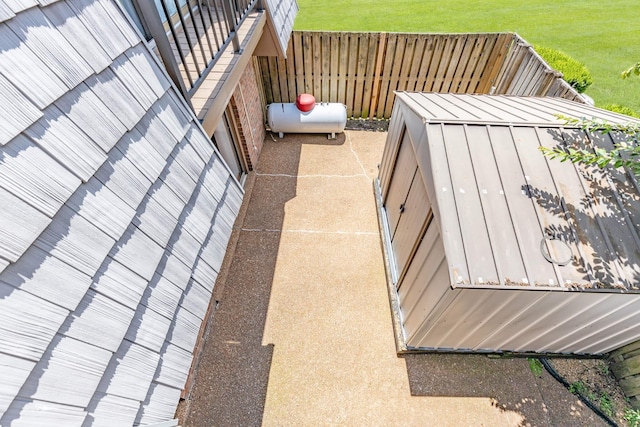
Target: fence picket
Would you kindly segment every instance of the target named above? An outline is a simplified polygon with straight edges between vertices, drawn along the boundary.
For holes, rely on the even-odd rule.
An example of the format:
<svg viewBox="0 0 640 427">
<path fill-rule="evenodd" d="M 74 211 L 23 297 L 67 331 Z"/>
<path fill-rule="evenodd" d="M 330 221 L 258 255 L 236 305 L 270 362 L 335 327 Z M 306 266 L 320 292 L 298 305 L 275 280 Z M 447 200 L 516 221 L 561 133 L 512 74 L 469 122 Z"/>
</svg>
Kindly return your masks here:
<svg viewBox="0 0 640 427">
<path fill-rule="evenodd" d="M 484 34 L 425 34 L 329 32 L 293 31 L 287 60 L 259 56 L 255 62 L 263 87 L 261 94 L 267 102 L 293 102 L 297 94 L 305 92 L 313 94 L 318 102 L 338 102 L 346 104 L 349 117 L 388 118 L 391 114 L 396 90 L 468 93 L 487 93 L 547 96 L 558 96 L 580 101 L 581 97 L 554 70 L 550 69 L 526 42 L 514 33 Z"/>
</svg>

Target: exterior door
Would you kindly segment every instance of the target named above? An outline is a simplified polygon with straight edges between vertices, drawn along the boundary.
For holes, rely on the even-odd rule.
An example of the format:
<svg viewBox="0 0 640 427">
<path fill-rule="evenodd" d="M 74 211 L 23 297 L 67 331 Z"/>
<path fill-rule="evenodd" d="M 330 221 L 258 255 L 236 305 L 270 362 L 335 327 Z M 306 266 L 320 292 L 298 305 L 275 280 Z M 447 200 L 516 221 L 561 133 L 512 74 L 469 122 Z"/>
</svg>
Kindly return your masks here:
<svg viewBox="0 0 640 427">
<path fill-rule="evenodd" d="M 430 215 L 431 207 L 423 180 L 418 167 L 416 158 L 408 132 L 405 131 L 399 150 L 385 205 L 386 209 L 397 278 L 401 278 L 413 255 L 415 246 L 424 230 L 424 226 Z"/>
<path fill-rule="evenodd" d="M 234 137 L 235 133 L 228 119 L 227 113 L 225 113 L 218 124 L 212 137 L 213 142 L 219 150 L 221 155 L 229 167 L 236 178 L 240 180 L 245 172 L 241 158 L 239 154 L 239 148 Z"/>
</svg>

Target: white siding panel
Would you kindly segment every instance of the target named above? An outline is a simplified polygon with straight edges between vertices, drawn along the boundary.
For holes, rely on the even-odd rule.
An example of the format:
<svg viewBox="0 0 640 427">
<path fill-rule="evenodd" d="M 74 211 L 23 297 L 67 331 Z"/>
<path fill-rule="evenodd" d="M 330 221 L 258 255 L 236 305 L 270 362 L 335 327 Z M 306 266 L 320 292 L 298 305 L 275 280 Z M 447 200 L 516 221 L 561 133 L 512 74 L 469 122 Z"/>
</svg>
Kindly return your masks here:
<svg viewBox="0 0 640 427">
<path fill-rule="evenodd" d="M 164 181 L 158 179 L 151 188 L 148 193 L 155 202 L 161 204 L 166 211 L 177 221 L 185 207 L 186 202 L 184 201 L 173 191 L 169 187 Z"/>
<path fill-rule="evenodd" d="M 66 2 L 73 8 L 74 12 L 84 24 L 94 35 L 111 59 L 114 59 L 131 46 L 131 44 L 118 28 L 111 18 L 107 17 L 104 9 L 98 0 L 67 0 Z"/>
<path fill-rule="evenodd" d="M 40 427 L 63 426 L 68 427 L 79 426 L 80 427 L 87 413 L 81 408 L 34 400 L 16 399 L 8 410 L 0 420 L 0 425 L 9 425 L 12 427 Z"/>
<path fill-rule="evenodd" d="M 94 225 L 67 207 L 63 207 L 53 222 L 36 241 L 36 245 L 41 249 L 46 251 L 90 276 L 94 275 L 113 246 L 116 241 Z"/>
<path fill-rule="evenodd" d="M 142 402 L 145 398 L 157 367 L 160 357 L 158 352 L 150 350 L 141 346 L 125 340 L 115 354 L 104 375 L 104 378 L 97 391 L 113 395 L 118 396 Z"/>
<path fill-rule="evenodd" d="M 91 284 L 91 288 L 109 297 L 134 310 L 137 308 L 141 298 L 147 285 L 148 281 L 118 262 L 109 257 L 103 264 L 95 277 L 95 281 Z"/>
<path fill-rule="evenodd" d="M 228 242 L 230 234 L 223 233 L 214 229 L 214 232 L 211 237 L 206 243 L 201 252 L 200 257 L 204 261 L 217 272 L 219 272 L 223 261 L 224 255 Z"/>
<path fill-rule="evenodd" d="M 10 265 L 0 276 L 0 280 L 67 309 L 73 311 L 86 292 L 91 283 L 91 277 L 83 273 L 35 246 L 31 246 L 16 263 Z"/>
<path fill-rule="evenodd" d="M 28 248 L 43 230 L 46 228 L 50 221 L 48 217 L 15 196 L 5 190 L 0 188 L 0 206 L 2 206 L 2 214 L 0 217 L 0 256 L 11 261 L 16 261 Z"/>
<path fill-rule="evenodd" d="M 88 405 L 105 370 L 111 357 L 112 353 L 69 337 L 56 336 L 43 356 L 38 362 L 31 375 L 20 392 L 20 397 L 76 406 L 84 408 Z"/>
<path fill-rule="evenodd" d="M 129 329 L 125 338 L 130 341 L 134 342 L 147 348 L 158 352 L 161 350 L 171 324 L 170 320 L 154 311 L 141 304 L 137 310 L 132 321 Z"/>
<path fill-rule="evenodd" d="M 115 240 L 120 238 L 128 226 L 135 214 L 135 210 L 128 205 L 120 198 L 102 183 L 94 177 L 78 189 L 68 201 L 67 206 L 74 210 L 98 228 L 107 234 Z"/>
<path fill-rule="evenodd" d="M 180 198 L 185 204 L 188 203 L 194 190 L 196 185 L 196 181 L 190 177 L 188 173 L 180 166 L 178 162 L 173 159 L 168 165 L 161 175 L 160 177 Z"/>
<path fill-rule="evenodd" d="M 59 333 L 113 352 L 118 349 L 128 329 L 130 322 L 134 315 L 134 310 L 116 302 L 90 289 L 74 312 L 70 315 L 60 329 Z"/>
<path fill-rule="evenodd" d="M 90 138 L 56 107 L 52 106 L 43 112 L 45 116 L 24 132 L 40 146 L 84 181 L 87 181 L 107 158 L 106 153 L 93 143 Z"/>
<path fill-rule="evenodd" d="M 205 167 L 205 162 L 200 158 L 196 152 L 190 145 L 188 140 L 183 139 L 173 154 L 175 160 L 189 175 L 195 182 L 196 180 L 197 182 Z"/>
<path fill-rule="evenodd" d="M 111 67 L 114 72 L 141 105 L 146 112 L 159 98 L 159 96 L 152 89 L 147 82 L 147 80 L 129 60 L 129 58 L 125 53 L 113 61 Z M 163 91 L 160 96 L 164 93 Z"/>
<path fill-rule="evenodd" d="M 131 48 L 142 41 L 140 36 L 136 30 L 131 25 L 128 19 L 124 17 L 120 8 L 111 0 L 97 0 L 102 6 L 113 21 L 115 25 L 128 42 Z M 104 18 L 106 21 L 106 16 Z M 114 27 L 113 31 L 115 31 Z"/>
<path fill-rule="evenodd" d="M 36 121 L 42 116 L 42 112 L 11 83 L 0 74 L 0 103 L 3 109 L 3 118 L 0 122 L 0 146 L 4 145 L 21 132 Z"/>
<path fill-rule="evenodd" d="M 102 427 L 129 426 L 133 425 L 141 403 L 138 401 L 97 392 L 94 396 L 88 408 L 88 414 L 82 427 Z"/>
<path fill-rule="evenodd" d="M 177 217 L 168 212 L 164 207 L 162 203 L 157 201 L 153 196 L 147 195 L 141 204 L 138 210 L 138 215 L 134 218 L 133 223 L 135 225 L 152 239 L 160 246 L 165 247 L 169 240 L 178 222 Z"/>
<path fill-rule="evenodd" d="M 191 145 L 196 151 L 199 155 L 203 161 L 208 162 L 214 154 L 214 146 L 212 142 L 206 135 L 201 132 L 195 123 L 192 123 L 186 134 L 185 138 L 188 139 Z"/>
<path fill-rule="evenodd" d="M 85 427 L 103 427 L 126 426 L 132 426 L 140 407 L 140 402 L 122 397 L 101 393 L 96 393 L 91 401 L 87 410 L 89 413 L 82 426 Z"/>
<path fill-rule="evenodd" d="M 106 152 L 112 149 L 126 131 L 125 127 L 97 96 L 84 84 L 82 84 L 69 92 L 55 103 L 59 110 L 66 114 L 70 120 L 85 132 L 93 142 Z"/>
<path fill-rule="evenodd" d="M 172 327 L 168 336 L 168 341 L 173 344 L 178 346 L 189 352 L 193 351 L 202 322 L 202 320 L 184 308 L 180 307 L 176 313 Z"/>
<path fill-rule="evenodd" d="M 15 13 L 11 10 L 6 3 L 7 2 L 0 2 L 0 22 L 3 22 L 14 17 Z"/>
<path fill-rule="evenodd" d="M 17 14 L 22 11 L 37 5 L 37 0 L 3 0 L 11 10 Z"/>
<path fill-rule="evenodd" d="M 132 224 L 113 249 L 110 255 L 117 261 L 121 263 L 147 280 L 151 280 L 161 258 L 165 250 Z"/>
<path fill-rule="evenodd" d="M 103 183 L 131 207 L 136 209 L 151 186 L 151 183 L 137 167 L 118 150 L 112 150 L 109 154 L 109 160 L 96 172 L 95 177 Z"/>
<path fill-rule="evenodd" d="M 148 140 L 163 159 L 167 159 L 175 147 L 179 140 L 174 137 L 163 123 L 162 119 L 156 115 L 155 111 L 151 110 L 140 120 L 136 127 L 136 128 Z"/>
<path fill-rule="evenodd" d="M 68 89 L 59 77 L 50 69 L 16 36 L 6 24 L 0 24 L 0 72 L 40 108 L 43 109 L 65 93 Z M 28 74 L 23 70 L 29 70 Z"/>
<path fill-rule="evenodd" d="M 166 94 L 153 106 L 153 110 L 174 137 L 176 141 L 180 141 L 185 135 L 193 118 L 192 117 L 178 100 L 176 99 L 180 97 L 171 90 Z"/>
<path fill-rule="evenodd" d="M 187 292 L 180 305 L 200 319 L 204 319 L 205 314 L 209 306 L 211 295 L 211 291 L 205 288 L 193 280 L 191 284 L 188 288 Z"/>
<path fill-rule="evenodd" d="M 165 254 L 160 264 L 158 271 L 165 277 L 177 286 L 184 289 L 190 278 L 191 274 L 191 267 L 186 265 L 177 257 L 171 254 Z"/>
<path fill-rule="evenodd" d="M 181 348 L 166 342 L 161 354 L 161 360 L 153 381 L 160 383 L 176 388 L 180 389 L 184 388 L 193 358 L 191 353 L 186 351 Z"/>
<path fill-rule="evenodd" d="M 132 49 L 128 50 L 126 54 L 130 62 L 137 70 L 140 75 L 144 76 L 146 82 L 156 95 L 158 99 L 172 86 L 166 76 L 156 64 L 156 60 L 151 55 L 147 49 L 141 44 L 139 44 Z"/>
<path fill-rule="evenodd" d="M 190 233 L 186 232 L 186 229 L 182 229 L 179 235 L 173 236 L 169 244 L 170 252 L 184 262 L 188 266 L 193 266 L 201 249 L 201 245 Z"/>
<path fill-rule="evenodd" d="M 42 11 L 55 28 L 69 41 L 92 68 L 94 72 L 99 73 L 111 64 L 111 59 L 99 41 L 94 36 L 92 32 L 85 26 L 81 20 L 65 1 L 57 1 L 47 7 L 42 9 Z"/>
<path fill-rule="evenodd" d="M 211 266 L 200 258 L 199 258 L 193 270 L 192 276 L 194 280 L 198 282 L 200 286 L 207 290 L 210 294 L 213 290 L 217 276 L 218 272 Z"/>
<path fill-rule="evenodd" d="M 39 298 L 0 282 L 0 352 L 36 361 L 40 358 L 69 313 L 69 311 L 45 301 Z"/>
<path fill-rule="evenodd" d="M 149 181 L 154 182 L 156 181 L 166 164 L 166 157 L 162 157 L 154 148 L 153 144 L 137 130 L 135 128 L 124 136 L 116 148 L 121 152 L 142 172 Z"/>
<path fill-rule="evenodd" d="M 133 128 L 144 115 L 145 111 L 111 69 L 107 68 L 97 76 L 93 76 L 85 81 L 89 87 L 105 104 L 114 114 L 129 130 Z"/>
<path fill-rule="evenodd" d="M 74 48 L 46 18 L 40 8 L 31 8 L 6 23 L 27 47 L 31 49 L 70 89 L 75 87 L 92 74 L 93 70 Z"/>
<path fill-rule="evenodd" d="M 0 185 L 23 200 L 52 218 L 59 209 L 81 183 L 79 179 L 52 158 L 44 151 L 21 134 L 0 150 Z"/>
<path fill-rule="evenodd" d="M 151 386 L 149 393 L 135 421 L 141 425 L 158 423 L 173 419 L 174 414 L 181 394 L 181 390 L 176 388 L 171 387 L 160 384 L 154 382 Z"/>
<path fill-rule="evenodd" d="M 180 288 L 167 279 L 158 274 L 156 274 L 149 284 L 142 299 L 142 304 L 162 315 L 163 315 L 169 319 L 173 318 L 183 293 L 183 289 Z"/>
<path fill-rule="evenodd" d="M 0 389 L 0 414 L 4 413 L 10 405 L 13 400 L 35 366 L 35 362 L 12 356 L 6 354 L 0 353 L 0 378 L 2 378 L 2 386 Z"/>
</svg>

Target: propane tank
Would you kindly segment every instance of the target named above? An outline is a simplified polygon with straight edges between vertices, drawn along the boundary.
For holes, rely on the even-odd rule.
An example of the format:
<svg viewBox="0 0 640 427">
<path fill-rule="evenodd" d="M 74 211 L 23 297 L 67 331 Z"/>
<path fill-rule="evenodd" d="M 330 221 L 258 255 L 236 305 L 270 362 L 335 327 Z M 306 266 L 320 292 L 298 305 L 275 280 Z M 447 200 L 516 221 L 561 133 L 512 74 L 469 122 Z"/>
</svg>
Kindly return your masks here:
<svg viewBox="0 0 640 427">
<path fill-rule="evenodd" d="M 267 106 L 267 113 L 268 123 L 272 132 L 277 132 L 282 139 L 285 133 L 328 133 L 330 139 L 335 139 L 335 134 L 343 131 L 346 125 L 346 105 L 339 103 L 316 103 L 314 97 L 309 94 L 300 94 L 297 98 L 295 103 L 273 103 Z"/>
</svg>

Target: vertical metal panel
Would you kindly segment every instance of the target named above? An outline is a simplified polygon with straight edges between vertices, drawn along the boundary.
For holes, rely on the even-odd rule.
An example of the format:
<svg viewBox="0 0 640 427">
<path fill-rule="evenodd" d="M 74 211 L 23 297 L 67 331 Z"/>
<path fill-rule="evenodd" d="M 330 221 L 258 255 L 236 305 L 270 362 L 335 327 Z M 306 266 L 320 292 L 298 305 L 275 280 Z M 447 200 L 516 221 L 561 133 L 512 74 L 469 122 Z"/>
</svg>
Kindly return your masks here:
<svg viewBox="0 0 640 427">
<path fill-rule="evenodd" d="M 473 283 L 484 283 L 495 284 L 499 283 L 499 279 L 496 266 L 492 254 L 493 250 L 485 223 L 486 214 L 483 210 L 477 189 L 477 185 L 473 171 L 473 164 L 468 150 L 465 146 L 466 137 L 462 126 L 446 126 L 444 130 L 444 138 L 446 150 L 446 156 L 451 172 L 452 190 L 456 207 L 455 213 L 458 217 L 464 242 L 464 247 L 466 258 L 473 261 L 468 263 L 469 273 L 469 280 Z M 446 215 L 451 215 L 455 211 L 449 211 Z M 458 173 L 458 171 L 466 171 L 466 173 Z"/>
<path fill-rule="evenodd" d="M 544 237 L 540 228 L 537 209 L 538 207 L 531 198 L 527 190 L 531 177 L 540 180 L 549 178 L 544 159 L 535 146 L 535 141 L 531 142 L 518 137 L 514 140 L 513 130 L 502 126 L 492 126 L 488 129 L 492 147 L 508 207 L 513 220 L 513 228 L 516 235 L 526 271 L 526 277 L 520 278 L 514 276 L 511 280 L 527 279 L 520 282 L 525 285 L 550 285 L 549 280 L 553 280 L 553 284 L 558 285 L 556 274 L 551 264 L 545 261 L 540 251 L 540 243 Z M 516 151 L 518 145 L 528 145 L 528 147 L 520 147 Z M 517 167 L 520 161 L 524 163 L 522 167 Z M 518 128 L 518 132 L 527 130 Z M 527 150 L 525 155 L 521 150 Z M 536 136 L 530 132 L 529 136 Z M 529 162 L 534 164 L 527 166 Z"/>
<path fill-rule="evenodd" d="M 428 194 L 431 190 L 435 195 L 429 197 L 434 207 L 434 217 L 440 226 L 441 230 L 449 268 L 451 276 L 451 284 L 462 284 L 469 281 L 469 273 L 460 226 L 457 215 L 457 208 L 454 198 L 450 196 L 455 190 L 451 178 L 450 168 L 446 158 L 444 130 L 441 125 L 427 125 L 426 140 L 417 154 L 419 168 L 423 171 Z M 432 170 L 431 176 L 425 171 Z"/>
<path fill-rule="evenodd" d="M 465 126 L 465 138 L 469 141 L 468 148 L 478 192 L 483 212 L 491 212 L 485 216 L 487 230 L 491 245 L 492 253 L 497 270 L 500 283 L 519 283 L 528 276 L 519 248 L 517 235 L 513 227 L 514 219 L 508 205 L 492 148 L 490 138 L 486 126 Z"/>
</svg>

